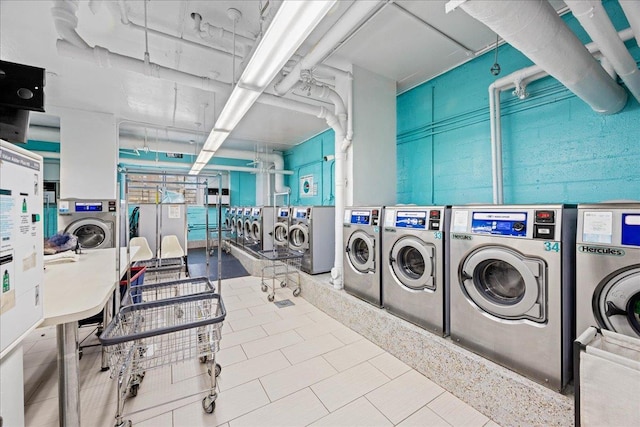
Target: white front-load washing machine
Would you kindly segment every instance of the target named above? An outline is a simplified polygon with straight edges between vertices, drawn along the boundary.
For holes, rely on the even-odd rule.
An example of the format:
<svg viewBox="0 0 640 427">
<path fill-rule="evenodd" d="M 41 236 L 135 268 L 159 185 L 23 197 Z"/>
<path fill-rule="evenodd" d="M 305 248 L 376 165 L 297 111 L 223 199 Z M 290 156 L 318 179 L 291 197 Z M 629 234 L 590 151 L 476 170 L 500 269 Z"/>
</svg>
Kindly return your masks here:
<svg viewBox="0 0 640 427">
<path fill-rule="evenodd" d="M 576 337 L 590 326 L 595 326 L 640 339 L 640 202 L 634 203 L 609 203 L 585 205 L 578 205 L 578 218 L 576 264 Z"/>
<path fill-rule="evenodd" d="M 116 200 L 67 199 L 58 201 L 58 228 L 67 233 L 75 235 L 78 239 L 78 243 L 81 248 L 88 249 L 99 249 L 112 248 L 116 247 L 117 207 Z"/>
<path fill-rule="evenodd" d="M 552 389 L 562 390 L 571 378 L 574 304 L 575 231 L 577 211 L 575 207 L 560 205 L 488 205 L 484 206 L 457 206 L 452 208 L 450 234 L 450 335 L 455 342 Z"/>
<path fill-rule="evenodd" d="M 382 235 L 383 248 L 382 253 L 383 260 L 382 277 L 382 302 L 386 310 L 402 318 L 440 335 L 448 335 L 448 292 L 445 265 L 445 231 L 448 224 L 450 212 L 449 207 L 439 206 L 395 206 L 385 208 L 385 217 Z"/>
<path fill-rule="evenodd" d="M 383 207 L 348 207 L 344 209 L 343 232 L 344 260 L 343 267 L 344 287 L 345 291 L 378 307 L 382 307 L 381 278 L 381 226 Z"/>
</svg>

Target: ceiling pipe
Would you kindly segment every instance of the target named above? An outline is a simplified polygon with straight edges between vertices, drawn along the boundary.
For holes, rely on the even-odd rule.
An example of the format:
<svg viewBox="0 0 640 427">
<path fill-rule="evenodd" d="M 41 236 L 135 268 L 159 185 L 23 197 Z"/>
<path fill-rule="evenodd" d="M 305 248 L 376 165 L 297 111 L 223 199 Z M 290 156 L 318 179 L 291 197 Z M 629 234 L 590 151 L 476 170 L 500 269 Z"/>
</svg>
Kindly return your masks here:
<svg viewBox="0 0 640 427">
<path fill-rule="evenodd" d="M 198 13 L 195 12 L 190 15 L 194 22 L 194 28 L 199 37 L 203 39 L 208 38 L 228 41 L 228 42 L 233 43 L 234 37 L 234 33 L 221 27 L 216 26 L 206 22 L 202 22 L 202 16 Z M 235 36 L 235 43 L 242 49 L 245 54 L 250 51 L 256 40 L 236 33 Z"/>
<path fill-rule="evenodd" d="M 297 63 L 290 73 L 273 86 L 276 94 L 281 96 L 289 92 L 297 83 L 300 79 L 300 75 L 301 71 L 311 69 L 317 64 L 345 37 L 350 33 L 357 24 L 371 13 L 381 2 L 381 0 L 375 0 L 371 1 L 356 1 L 351 6 L 344 14 L 315 46 L 311 50 L 308 54 Z"/>
<path fill-rule="evenodd" d="M 565 0 L 565 2 L 572 12 L 574 16 L 580 23 L 594 42 L 598 45 L 600 51 L 604 56 L 608 60 L 634 97 L 640 102 L 640 72 L 635 60 L 631 55 L 622 41 L 607 14 L 600 0 Z"/>
<path fill-rule="evenodd" d="M 502 146 L 502 135 L 501 116 L 500 93 L 504 91 L 512 89 L 519 84 L 525 86 L 534 81 L 548 76 L 549 74 L 538 65 L 534 65 L 517 71 L 501 78 L 495 80 L 488 88 L 489 94 L 490 120 L 492 164 L 492 180 L 493 204 L 504 204 L 503 185 Z M 619 32 L 618 36 L 623 42 L 633 38 L 633 31 L 629 28 Z M 588 51 L 596 57 L 600 56 L 598 45 L 595 43 L 590 43 L 584 46 Z"/>
<path fill-rule="evenodd" d="M 79 35 L 76 30 L 77 28 L 78 20 L 76 15 L 79 3 L 78 0 L 60 0 L 54 1 L 54 5 L 51 10 L 52 15 L 54 19 L 54 25 L 60 37 L 66 40 L 71 44 L 79 48 L 89 48 L 89 46 Z"/>
<path fill-rule="evenodd" d="M 562 20 L 547 0 L 511 1 L 493 0 L 489 1 L 469 0 L 459 5 L 465 12 L 486 25 L 506 41 L 563 84 L 589 105 L 594 111 L 605 114 L 613 114 L 619 112 L 625 106 L 627 99 L 626 93 L 604 70 Z"/>
<path fill-rule="evenodd" d="M 165 168 L 173 170 L 189 171 L 191 167 L 191 164 L 176 162 L 168 162 L 142 159 L 132 158 L 120 159 L 125 160 L 120 163 L 125 168 L 130 165 L 139 166 L 147 166 L 155 168 Z M 282 170 L 277 170 L 265 168 L 256 168 L 248 167 L 211 164 L 202 169 L 205 171 L 220 171 L 256 173 L 263 173 L 274 174 L 276 177 L 285 175 L 292 175 L 294 171 Z"/>
<path fill-rule="evenodd" d="M 640 3 L 636 0 L 619 0 L 619 3 L 623 11 L 626 16 L 632 30 L 635 35 L 636 42 L 640 47 Z"/>
</svg>

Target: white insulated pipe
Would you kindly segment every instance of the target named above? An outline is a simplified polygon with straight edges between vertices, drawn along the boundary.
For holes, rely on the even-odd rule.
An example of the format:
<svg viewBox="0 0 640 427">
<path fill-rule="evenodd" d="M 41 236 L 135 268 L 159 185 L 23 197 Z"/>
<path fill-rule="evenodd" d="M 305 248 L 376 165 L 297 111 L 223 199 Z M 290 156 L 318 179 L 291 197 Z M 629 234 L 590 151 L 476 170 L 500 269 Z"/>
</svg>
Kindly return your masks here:
<svg viewBox="0 0 640 427">
<path fill-rule="evenodd" d="M 501 110 L 500 107 L 500 93 L 515 87 L 517 82 L 521 82 L 526 85 L 531 82 L 549 75 L 540 65 L 534 65 L 522 69 L 496 80 L 489 87 L 490 124 L 491 136 L 492 168 L 492 178 L 493 204 L 504 204 L 503 187 L 502 144 Z M 619 32 L 617 35 L 623 42 L 633 38 L 633 31 L 629 28 Z M 592 42 L 584 46 L 588 51 L 595 56 L 600 56 L 598 44 Z"/>
<path fill-rule="evenodd" d="M 274 89 L 275 93 L 282 96 L 290 91 L 300 79 L 300 71 L 313 68 L 317 64 L 345 37 L 353 30 L 354 26 L 362 20 L 380 4 L 382 0 L 361 0 L 353 3 L 350 7 L 338 21 L 312 49 L 309 53 L 296 64 L 289 74 L 274 85 Z"/>
<path fill-rule="evenodd" d="M 605 114 L 614 114 L 624 108 L 627 100 L 626 92 L 604 70 L 562 20 L 547 0 L 510 1 L 496 0 L 469 0 L 459 6 L 468 14 L 486 25 L 512 46 L 517 49 L 559 81 L 590 106 L 594 111 Z"/>
<path fill-rule="evenodd" d="M 76 14 L 78 9 L 79 0 L 59 0 L 54 2 L 54 5 L 51 10 L 51 13 L 54 19 L 54 23 L 56 30 L 60 36 L 66 40 L 71 44 L 79 48 L 89 48 L 89 46 L 78 34 L 76 30 L 78 22 Z"/>
<path fill-rule="evenodd" d="M 597 44 L 600 51 L 611 64 L 617 73 L 624 82 L 629 90 L 636 99 L 640 102 L 640 71 L 635 61 L 618 35 L 600 0 L 565 0 L 565 2 L 572 12 L 574 16 L 580 23 L 587 32 L 593 41 Z"/>
<path fill-rule="evenodd" d="M 619 0 L 619 3 L 626 17 L 635 36 L 638 46 L 640 46 L 640 2 L 637 0 Z"/>
</svg>

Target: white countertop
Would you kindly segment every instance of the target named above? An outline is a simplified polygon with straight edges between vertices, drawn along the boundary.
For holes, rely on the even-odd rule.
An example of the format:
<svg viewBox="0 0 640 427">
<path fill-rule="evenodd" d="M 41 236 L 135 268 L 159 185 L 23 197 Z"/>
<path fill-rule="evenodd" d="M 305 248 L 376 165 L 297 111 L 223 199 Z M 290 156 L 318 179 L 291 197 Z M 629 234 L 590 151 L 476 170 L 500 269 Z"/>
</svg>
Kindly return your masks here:
<svg viewBox="0 0 640 427">
<path fill-rule="evenodd" d="M 56 325 L 76 321 L 90 317 L 101 311 L 104 307 L 127 267 L 127 259 L 126 248 L 120 248 L 120 268 L 117 274 L 115 269 L 116 257 L 116 248 L 111 249 L 91 250 L 84 250 L 78 262 L 69 262 L 46 265 L 44 277 L 44 321 L 40 326 Z M 131 257 L 138 248 L 133 246 L 131 250 Z"/>
</svg>

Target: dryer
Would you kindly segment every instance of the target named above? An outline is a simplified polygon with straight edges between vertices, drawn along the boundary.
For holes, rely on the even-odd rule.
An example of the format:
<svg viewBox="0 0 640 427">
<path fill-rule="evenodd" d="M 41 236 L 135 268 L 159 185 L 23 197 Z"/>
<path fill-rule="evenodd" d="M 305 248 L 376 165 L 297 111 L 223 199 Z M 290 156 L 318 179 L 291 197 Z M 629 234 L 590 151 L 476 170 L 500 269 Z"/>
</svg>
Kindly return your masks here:
<svg viewBox="0 0 640 427">
<path fill-rule="evenodd" d="M 576 335 L 580 334 L 590 326 L 595 326 L 640 339 L 640 202 L 633 203 L 607 203 L 578 206 L 578 218 L 576 264 Z"/>
<path fill-rule="evenodd" d="M 59 229 L 67 233 L 73 234 L 77 236 L 80 247 L 86 249 L 99 249 L 112 248 L 116 247 L 117 207 L 116 200 L 70 199 L 58 200 L 58 215 Z"/>
<path fill-rule="evenodd" d="M 382 254 L 384 262 L 382 270 L 382 301 L 386 310 L 425 329 L 443 336 L 448 334 L 448 301 L 449 295 L 446 269 L 445 232 L 449 223 L 450 209 L 444 206 L 397 206 L 385 208 L 385 218 L 382 238 L 383 246 Z"/>
<path fill-rule="evenodd" d="M 289 229 L 291 218 L 291 208 L 287 206 L 276 207 L 276 222 L 274 223 L 273 234 L 273 242 L 276 247 L 281 247 L 289 248 Z"/>
<path fill-rule="evenodd" d="M 577 210 L 574 206 L 554 205 L 488 205 L 452 207 L 450 231 L 450 335 L 455 342 L 552 389 L 562 390 L 571 377 L 573 328 L 575 240 Z"/>
<path fill-rule="evenodd" d="M 292 207 L 292 216 L 289 231 L 289 245 L 290 249 L 302 252 L 301 269 L 310 274 L 316 274 L 329 272 L 333 266 L 335 258 L 335 206 L 315 206 L 311 207 Z"/>
<path fill-rule="evenodd" d="M 345 291 L 378 307 L 382 307 L 381 276 L 381 226 L 383 207 L 348 207 L 344 209 L 343 232 L 344 262 L 344 287 Z"/>
</svg>

